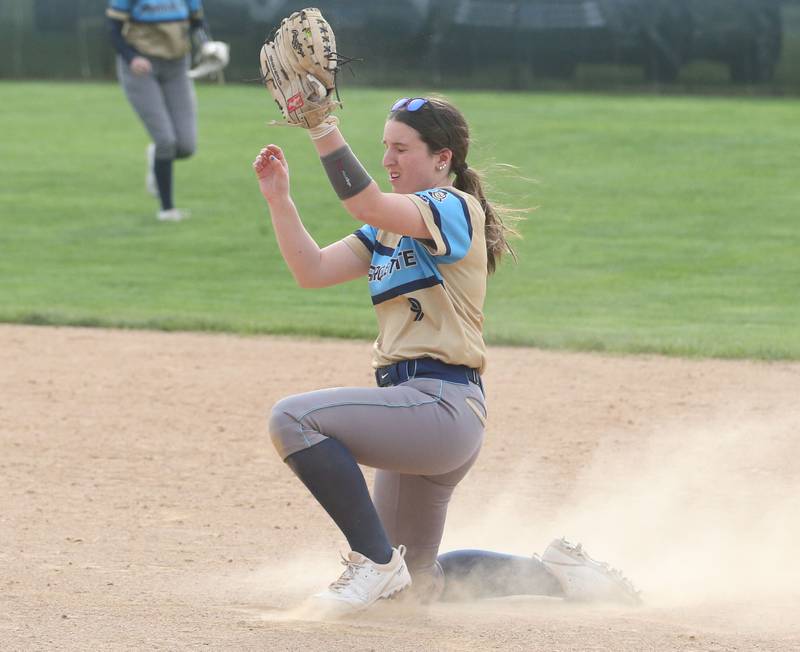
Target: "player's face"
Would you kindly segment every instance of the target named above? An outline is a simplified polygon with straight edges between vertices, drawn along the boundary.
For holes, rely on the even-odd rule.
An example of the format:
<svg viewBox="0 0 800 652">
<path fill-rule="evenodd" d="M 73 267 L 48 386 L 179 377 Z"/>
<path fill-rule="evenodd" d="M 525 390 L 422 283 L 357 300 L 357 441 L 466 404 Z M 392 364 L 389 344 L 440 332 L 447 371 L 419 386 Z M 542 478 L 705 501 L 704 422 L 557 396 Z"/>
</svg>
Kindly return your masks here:
<svg viewBox="0 0 800 652">
<path fill-rule="evenodd" d="M 394 120 L 388 120 L 385 125 L 383 140 L 385 151 L 382 164 L 389 174 L 389 180 L 394 192 L 403 194 L 416 192 L 440 185 L 442 174 L 436 167 L 441 164 L 439 155 L 431 153 L 427 145 L 421 138 L 419 132 L 404 123 Z"/>
</svg>

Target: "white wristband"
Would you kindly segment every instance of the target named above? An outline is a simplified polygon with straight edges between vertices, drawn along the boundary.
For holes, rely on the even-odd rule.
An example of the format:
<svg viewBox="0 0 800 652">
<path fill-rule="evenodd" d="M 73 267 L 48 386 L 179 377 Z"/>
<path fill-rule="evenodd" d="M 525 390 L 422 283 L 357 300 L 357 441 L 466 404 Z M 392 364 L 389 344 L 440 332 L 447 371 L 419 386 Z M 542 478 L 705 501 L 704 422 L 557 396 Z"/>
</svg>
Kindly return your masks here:
<svg viewBox="0 0 800 652">
<path fill-rule="evenodd" d="M 339 123 L 338 117 L 334 116 L 328 116 L 322 123 L 314 127 L 308 129 L 308 132 L 312 140 L 316 140 L 320 139 L 334 131 L 337 127 Z"/>
</svg>

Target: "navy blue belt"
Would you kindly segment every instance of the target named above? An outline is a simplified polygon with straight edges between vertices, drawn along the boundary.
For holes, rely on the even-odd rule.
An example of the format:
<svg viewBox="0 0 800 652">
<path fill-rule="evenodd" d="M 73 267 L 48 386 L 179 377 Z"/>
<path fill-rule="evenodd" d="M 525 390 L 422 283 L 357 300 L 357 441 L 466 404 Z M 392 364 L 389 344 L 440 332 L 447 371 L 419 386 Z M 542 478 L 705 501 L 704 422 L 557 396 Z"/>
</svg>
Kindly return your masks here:
<svg viewBox="0 0 800 652">
<path fill-rule="evenodd" d="M 399 384 L 414 378 L 432 378 L 465 385 L 471 382 L 482 388 L 481 378 L 477 370 L 463 365 L 451 365 L 432 358 L 425 357 L 409 360 L 405 360 L 379 368 L 375 372 L 376 381 L 379 387 L 385 387 Z"/>
</svg>

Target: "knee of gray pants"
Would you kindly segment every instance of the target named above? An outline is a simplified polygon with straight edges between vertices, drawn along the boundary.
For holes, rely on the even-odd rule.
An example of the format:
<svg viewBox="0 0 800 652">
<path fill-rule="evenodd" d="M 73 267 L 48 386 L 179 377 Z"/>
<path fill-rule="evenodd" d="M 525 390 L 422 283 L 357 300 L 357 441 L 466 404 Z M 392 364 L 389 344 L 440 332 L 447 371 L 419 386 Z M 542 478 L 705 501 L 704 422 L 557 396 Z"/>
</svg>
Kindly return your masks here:
<svg viewBox="0 0 800 652">
<path fill-rule="evenodd" d="M 155 158 L 163 160 L 166 159 L 171 160 L 176 158 L 177 150 L 178 150 L 176 141 L 172 139 L 167 140 L 159 139 L 155 141 Z"/>
<path fill-rule="evenodd" d="M 175 149 L 175 159 L 183 159 L 191 157 L 195 153 L 196 149 L 196 142 L 177 142 Z"/>
<path fill-rule="evenodd" d="M 291 396 L 281 400 L 272 407 L 268 423 L 268 428 L 273 445 L 283 460 L 294 453 L 303 450 L 323 441 L 326 437 L 320 433 L 312 430 L 304 430 L 300 419 L 301 415 L 297 397 Z"/>
</svg>

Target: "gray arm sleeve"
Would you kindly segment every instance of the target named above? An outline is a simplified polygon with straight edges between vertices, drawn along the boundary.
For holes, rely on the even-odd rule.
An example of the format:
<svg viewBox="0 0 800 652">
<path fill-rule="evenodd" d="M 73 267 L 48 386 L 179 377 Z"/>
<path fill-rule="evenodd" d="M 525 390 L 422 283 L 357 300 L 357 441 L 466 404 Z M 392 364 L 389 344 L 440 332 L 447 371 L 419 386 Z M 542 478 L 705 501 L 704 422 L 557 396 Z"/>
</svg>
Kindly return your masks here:
<svg viewBox="0 0 800 652">
<path fill-rule="evenodd" d="M 321 157 L 322 164 L 336 193 L 341 200 L 349 199 L 362 191 L 371 183 L 372 179 L 353 153 L 349 146 L 346 145 L 331 153 Z"/>
</svg>

